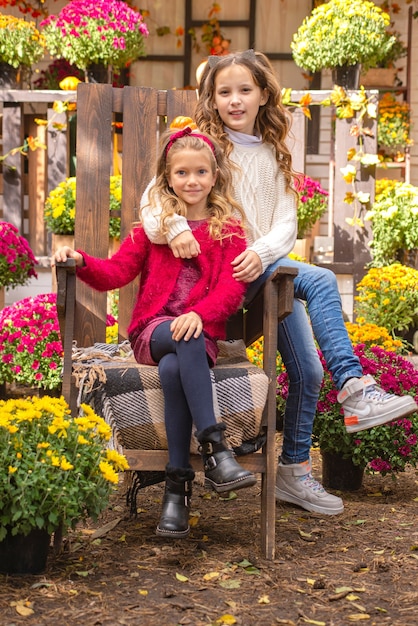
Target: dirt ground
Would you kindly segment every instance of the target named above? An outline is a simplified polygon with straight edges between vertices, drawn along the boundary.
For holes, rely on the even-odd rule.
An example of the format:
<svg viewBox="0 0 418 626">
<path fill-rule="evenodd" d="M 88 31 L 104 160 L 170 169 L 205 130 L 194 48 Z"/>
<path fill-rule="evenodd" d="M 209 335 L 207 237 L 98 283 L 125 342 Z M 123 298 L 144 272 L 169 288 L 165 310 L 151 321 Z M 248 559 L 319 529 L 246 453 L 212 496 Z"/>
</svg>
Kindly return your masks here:
<svg viewBox="0 0 418 626">
<path fill-rule="evenodd" d="M 418 623 L 418 529 L 417 525 L 418 473 L 411 469 L 394 481 L 389 477 L 365 476 L 362 490 L 343 494 L 345 509 L 343 514 L 333 517 L 312 514 L 287 504 L 277 504 L 276 530 L 277 534 L 276 558 L 272 563 L 262 558 L 259 545 L 259 486 L 236 493 L 237 498 L 225 500 L 206 492 L 198 477 L 192 500 L 192 531 L 188 538 L 173 542 L 155 536 L 154 531 L 160 513 L 162 485 L 145 488 L 138 498 L 138 517 L 130 519 L 125 505 L 123 484 L 112 499 L 111 504 L 97 523 L 80 527 L 66 538 L 63 554 L 54 555 L 51 547 L 46 572 L 35 576 L 0 576 L 0 626 L 112 626 L 116 625 L 167 626 L 185 625 L 204 626 L 227 624 L 272 626 L 277 624 L 331 626 L 363 623 L 372 625 L 411 626 Z M 319 452 L 313 452 L 315 474 L 320 477 L 321 469 Z"/>
</svg>

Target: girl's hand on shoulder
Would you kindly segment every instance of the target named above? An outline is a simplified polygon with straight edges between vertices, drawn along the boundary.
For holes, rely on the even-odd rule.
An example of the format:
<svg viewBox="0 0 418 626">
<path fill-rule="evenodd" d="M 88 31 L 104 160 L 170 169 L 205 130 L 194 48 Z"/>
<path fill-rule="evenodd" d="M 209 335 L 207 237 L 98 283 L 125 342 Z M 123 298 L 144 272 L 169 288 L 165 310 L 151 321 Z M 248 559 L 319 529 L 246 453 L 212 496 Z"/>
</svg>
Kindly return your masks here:
<svg viewBox="0 0 418 626">
<path fill-rule="evenodd" d="M 198 338 L 203 329 L 203 324 L 199 315 L 194 312 L 188 312 L 190 313 L 183 314 L 174 319 L 170 326 L 173 340 L 180 341 L 183 337 L 186 342 L 193 337 Z"/>
<path fill-rule="evenodd" d="M 251 250 L 245 250 L 233 260 L 231 264 L 233 267 L 233 276 L 237 281 L 250 283 L 256 280 L 262 273 L 262 265 L 261 260 L 257 253 Z"/>
<path fill-rule="evenodd" d="M 181 233 L 172 239 L 169 245 L 173 253 L 176 258 L 185 258 L 189 259 L 195 257 L 199 255 L 201 251 L 200 246 L 198 242 L 190 230 L 186 230 Z"/>
<path fill-rule="evenodd" d="M 78 252 L 74 250 L 67 246 L 63 246 L 55 251 L 55 252 L 51 258 L 51 267 L 55 266 L 57 262 L 65 262 L 69 258 L 75 258 L 76 266 L 81 267 L 84 265 L 84 259 L 82 255 Z"/>
</svg>

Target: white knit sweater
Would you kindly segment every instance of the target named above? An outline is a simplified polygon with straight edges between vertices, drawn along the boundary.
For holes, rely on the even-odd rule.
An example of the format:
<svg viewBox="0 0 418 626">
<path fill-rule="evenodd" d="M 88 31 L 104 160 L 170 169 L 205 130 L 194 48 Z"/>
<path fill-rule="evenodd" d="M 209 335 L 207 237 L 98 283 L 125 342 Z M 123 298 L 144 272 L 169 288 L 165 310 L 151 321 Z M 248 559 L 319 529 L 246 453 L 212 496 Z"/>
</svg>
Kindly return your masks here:
<svg viewBox="0 0 418 626">
<path fill-rule="evenodd" d="M 296 203 L 295 197 L 285 189 L 285 180 L 275 158 L 274 149 L 271 145 L 258 142 L 247 145 L 235 143 L 230 157 L 242 170 L 234 173 L 234 187 L 236 200 L 244 209 L 247 219 L 249 249 L 255 251 L 261 259 L 263 271 L 271 264 L 291 251 L 295 243 L 297 232 Z M 186 218 L 175 214 L 169 221 L 167 225 L 169 230 L 167 238 L 161 237 L 159 215 L 162 209 L 147 207 L 148 193 L 153 180 L 145 191 L 141 202 L 143 226 L 150 240 L 156 243 L 169 243 L 172 239 L 185 230 L 190 230 Z"/>
</svg>

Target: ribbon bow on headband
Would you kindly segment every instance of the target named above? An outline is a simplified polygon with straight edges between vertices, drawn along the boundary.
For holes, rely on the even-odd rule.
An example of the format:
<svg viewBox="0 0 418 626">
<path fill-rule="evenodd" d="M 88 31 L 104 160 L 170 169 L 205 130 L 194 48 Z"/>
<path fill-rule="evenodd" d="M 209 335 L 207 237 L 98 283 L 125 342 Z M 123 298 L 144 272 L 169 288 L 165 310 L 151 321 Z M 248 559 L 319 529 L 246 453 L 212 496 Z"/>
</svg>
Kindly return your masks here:
<svg viewBox="0 0 418 626">
<path fill-rule="evenodd" d="M 197 137 L 204 141 L 211 149 L 216 159 L 216 153 L 214 144 L 205 136 L 197 132 L 193 132 L 191 128 L 188 126 L 183 129 L 173 134 L 170 138 L 165 150 L 165 157 L 167 158 L 168 153 L 173 144 L 179 139 L 192 134 L 195 137 Z"/>
<path fill-rule="evenodd" d="M 246 59 L 252 62 L 256 62 L 256 57 L 255 53 L 253 49 L 249 49 L 245 51 L 239 54 L 239 55 L 242 59 Z M 210 68 L 214 68 L 217 64 L 224 56 L 212 55 L 211 54 L 208 58 L 208 64 Z"/>
</svg>

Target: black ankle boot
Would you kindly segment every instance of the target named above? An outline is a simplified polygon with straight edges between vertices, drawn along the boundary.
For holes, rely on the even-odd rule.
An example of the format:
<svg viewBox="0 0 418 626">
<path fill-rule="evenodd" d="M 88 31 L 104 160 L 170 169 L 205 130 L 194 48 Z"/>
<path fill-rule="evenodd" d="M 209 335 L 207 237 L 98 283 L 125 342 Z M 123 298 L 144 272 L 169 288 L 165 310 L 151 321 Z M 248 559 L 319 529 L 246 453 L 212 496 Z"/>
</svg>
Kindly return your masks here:
<svg viewBox="0 0 418 626">
<path fill-rule="evenodd" d="M 251 486 L 256 483 L 256 477 L 250 472 L 242 468 L 235 459 L 233 451 L 227 447 L 224 436 L 224 432 L 227 426 L 223 423 L 218 423 L 195 434 L 200 444 L 200 451 L 202 456 L 205 475 L 207 485 L 212 487 L 216 492 L 221 493 Z"/>
<path fill-rule="evenodd" d="M 161 516 L 155 533 L 160 536 L 175 538 L 182 538 L 187 536 L 190 532 L 189 521 L 189 507 L 192 490 L 192 484 L 195 474 L 191 468 L 176 468 L 166 465 L 166 481 Z"/>
</svg>

